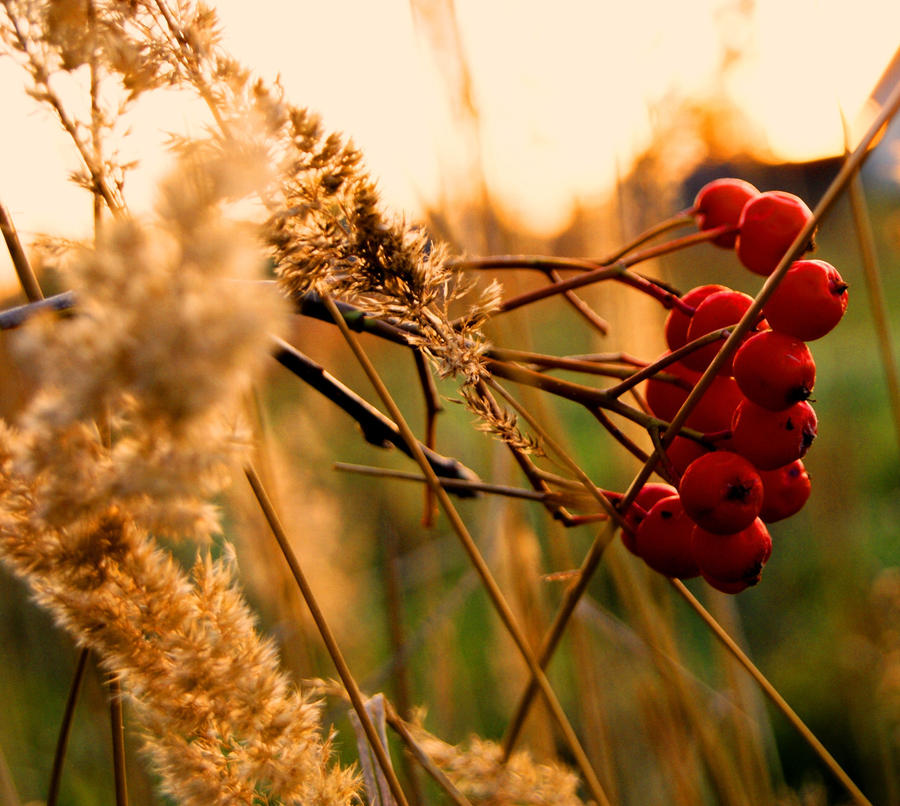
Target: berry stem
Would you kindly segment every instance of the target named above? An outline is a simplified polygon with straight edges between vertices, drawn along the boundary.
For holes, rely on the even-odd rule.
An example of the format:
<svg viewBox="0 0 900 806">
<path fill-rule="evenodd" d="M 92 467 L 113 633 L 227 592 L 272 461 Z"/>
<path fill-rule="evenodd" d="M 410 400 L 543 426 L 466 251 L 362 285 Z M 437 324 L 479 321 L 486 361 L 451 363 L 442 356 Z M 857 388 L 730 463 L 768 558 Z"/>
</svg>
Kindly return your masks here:
<svg viewBox="0 0 900 806">
<path fill-rule="evenodd" d="M 462 490 L 500 495 L 507 497 L 541 502 L 550 501 L 564 497 L 565 493 L 549 491 L 546 492 L 473 480 L 439 478 L 440 485 L 451 492 Z M 419 473 L 350 463 L 337 462 L 332 465 L 334 470 L 368 476 L 427 483 L 427 479 Z M 602 490 L 610 500 L 619 500 L 623 494 L 617 492 Z"/>
<path fill-rule="evenodd" d="M 625 362 L 622 358 L 611 357 L 605 360 L 589 360 L 571 357 L 560 357 L 511 349 L 494 347 L 484 352 L 488 357 L 500 360 L 527 364 L 548 369 L 560 369 L 583 373 L 625 379 L 631 377 L 634 365 L 632 361 Z M 630 366 L 617 366 L 622 363 L 628 363 Z"/>
<path fill-rule="evenodd" d="M 671 230 L 685 226 L 694 222 L 695 209 L 691 207 L 676 214 L 650 227 L 611 254 L 597 261 L 600 264 L 607 265 L 619 260 L 627 254 L 652 239 Z"/>
<path fill-rule="evenodd" d="M 488 359 L 487 368 L 493 375 L 537 388 L 579 403 L 589 409 L 601 408 L 610 410 L 646 428 L 665 425 L 664 421 L 649 415 L 608 396 L 605 391 L 559 379 L 512 364 Z"/>
<path fill-rule="evenodd" d="M 731 328 L 723 328 L 704 335 L 661 357 L 652 363 L 633 373 L 620 383 L 605 390 L 608 395 L 616 398 L 643 381 L 653 377 L 680 385 L 684 384 L 683 380 L 674 376 L 658 375 L 666 367 L 678 361 L 685 356 L 714 341 L 726 339 L 731 332 Z"/>
<path fill-rule="evenodd" d="M 641 462 L 645 462 L 649 456 L 613 422 L 601 409 L 596 408 L 591 410 L 591 413 L 608 432 L 612 437 Z M 619 495 L 617 500 L 621 500 L 622 495 Z"/>
<path fill-rule="evenodd" d="M 715 432 L 709 432 L 704 435 L 704 441 L 706 442 L 713 443 L 728 439 L 733 435 L 733 433 L 730 428 Z"/>
<path fill-rule="evenodd" d="M 625 505 L 631 502 L 649 477 L 660 460 L 661 448 L 672 440 L 712 381 L 715 374 L 736 349 L 742 337 L 752 326 L 761 312 L 763 306 L 792 263 L 807 245 L 814 229 L 831 208 L 871 152 L 871 146 L 878 134 L 900 108 L 900 83 L 894 89 L 856 148 L 849 156 L 815 208 L 811 218 L 799 233 L 761 289 L 754 301 L 673 419 L 663 437 L 662 445 L 657 447 L 633 480 L 623 499 Z M 703 619 L 723 644 L 745 668 L 845 786 L 859 805 L 871 806 L 870 802 L 794 712 L 724 630 L 678 580 L 670 580 L 673 585 Z"/>
<path fill-rule="evenodd" d="M 589 304 L 571 290 L 568 290 L 563 293 L 565 299 L 574 310 L 590 325 L 603 335 L 607 335 L 609 331 L 609 323 L 593 310 Z M 564 281 L 557 270 L 551 269 L 546 272 L 549 279 L 554 283 L 558 283 Z"/>
<path fill-rule="evenodd" d="M 564 292 L 602 281 L 611 280 L 624 283 L 656 299 L 666 308 L 676 308 L 689 315 L 693 314 L 695 308 L 682 302 L 677 294 L 650 278 L 628 271 L 629 267 L 712 239 L 732 231 L 734 227 L 724 226 L 681 237 L 630 255 L 612 264 L 600 264 L 595 261 L 577 258 L 518 255 L 493 256 L 454 261 L 451 266 L 460 270 L 513 269 L 527 269 L 545 272 L 551 269 L 581 271 L 579 275 L 511 298 L 501 303 L 496 313 L 503 313 Z"/>
</svg>

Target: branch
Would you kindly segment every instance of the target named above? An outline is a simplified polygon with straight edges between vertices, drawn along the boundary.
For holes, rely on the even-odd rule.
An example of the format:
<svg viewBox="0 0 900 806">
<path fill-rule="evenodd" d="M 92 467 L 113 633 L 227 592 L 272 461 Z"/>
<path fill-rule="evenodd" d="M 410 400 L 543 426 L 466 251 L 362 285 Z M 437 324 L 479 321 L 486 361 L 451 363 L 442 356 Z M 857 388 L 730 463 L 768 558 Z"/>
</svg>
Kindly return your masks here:
<svg viewBox="0 0 900 806">
<path fill-rule="evenodd" d="M 273 354 L 276 360 L 295 375 L 329 399 L 357 421 L 367 442 L 380 447 L 395 446 L 408 456 L 415 457 L 395 423 L 329 373 L 323 367 L 282 339 L 272 336 Z M 423 444 L 418 443 L 434 473 L 440 477 L 470 481 L 479 480 L 474 472 L 455 459 L 443 456 Z M 477 491 L 463 490 L 456 492 L 460 496 L 469 497 L 477 495 Z"/>
</svg>

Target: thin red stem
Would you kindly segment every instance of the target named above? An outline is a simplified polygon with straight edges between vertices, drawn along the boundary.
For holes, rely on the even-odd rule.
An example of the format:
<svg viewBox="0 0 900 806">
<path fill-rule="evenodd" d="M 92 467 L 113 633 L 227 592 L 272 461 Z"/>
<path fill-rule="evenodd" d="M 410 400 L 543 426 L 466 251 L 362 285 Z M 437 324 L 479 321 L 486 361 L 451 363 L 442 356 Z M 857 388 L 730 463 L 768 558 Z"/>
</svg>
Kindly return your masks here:
<svg viewBox="0 0 900 806">
<path fill-rule="evenodd" d="M 602 281 L 611 280 L 624 283 L 655 298 L 666 308 L 676 308 L 691 316 L 695 308 L 682 302 L 678 295 L 650 279 L 627 270 L 633 265 L 683 249 L 733 231 L 733 227 L 723 226 L 678 238 L 633 254 L 618 261 L 612 265 L 599 264 L 594 261 L 576 258 L 529 256 L 496 256 L 463 260 L 451 264 L 457 269 L 526 269 L 537 270 L 545 273 L 550 270 L 578 270 L 581 274 L 511 298 L 500 304 L 497 313 L 503 313 L 564 292 Z"/>
</svg>

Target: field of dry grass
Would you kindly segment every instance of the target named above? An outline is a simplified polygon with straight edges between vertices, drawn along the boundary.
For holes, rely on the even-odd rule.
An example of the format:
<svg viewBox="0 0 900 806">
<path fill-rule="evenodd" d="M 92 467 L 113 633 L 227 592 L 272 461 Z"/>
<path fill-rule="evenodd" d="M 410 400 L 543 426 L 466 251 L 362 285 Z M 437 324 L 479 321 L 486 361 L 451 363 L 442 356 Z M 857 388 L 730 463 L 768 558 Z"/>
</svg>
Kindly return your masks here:
<svg viewBox="0 0 900 806">
<path fill-rule="evenodd" d="M 386 209 L 356 147 L 223 51 L 214 11 L 188 1 L 4 0 L 0 31 L 31 92 L 72 138 L 95 230 L 84 244 L 45 238 L 20 250 L 13 219 L 3 211 L 3 231 L 21 286 L 0 313 L 0 646 L 0 804 L 381 804 L 625 804 L 818 806 L 899 802 L 900 560 L 897 549 L 900 403 L 894 347 L 900 286 L 890 267 L 900 254 L 897 189 L 879 178 L 868 197 L 859 178 L 870 147 L 900 106 L 898 87 L 864 137 L 851 148 L 767 278 L 743 270 L 733 252 L 709 243 L 735 228 L 705 229 L 678 185 L 660 183 L 652 148 L 608 205 L 589 211 L 552 243 L 518 232 L 496 214 L 484 187 L 468 209 L 435 209 L 425 225 L 410 225 Z M 815 230 L 817 258 L 837 265 L 851 289 L 848 313 L 834 332 L 814 342 L 818 436 L 805 461 L 813 492 L 802 511 L 771 525 L 772 557 L 741 576 L 657 573 L 625 546 L 636 527 L 625 518 L 646 483 L 679 482 L 680 472 L 665 450 L 678 434 L 709 450 L 729 435 L 686 423 L 795 260 L 801 258 Z M 140 220 L 128 213 L 126 169 L 116 157 L 121 113 L 172 86 L 193 92 L 208 107 L 209 127 L 201 137 L 174 139 L 177 168 L 160 184 L 154 217 Z M 672 308 L 693 314 L 680 292 L 717 282 L 747 293 L 750 309 L 705 340 L 723 346 L 709 368 L 698 372 L 669 419 L 647 405 L 645 380 L 666 372 L 664 320 Z M 77 74 L 87 95 L 75 106 L 55 88 Z"/>
</svg>

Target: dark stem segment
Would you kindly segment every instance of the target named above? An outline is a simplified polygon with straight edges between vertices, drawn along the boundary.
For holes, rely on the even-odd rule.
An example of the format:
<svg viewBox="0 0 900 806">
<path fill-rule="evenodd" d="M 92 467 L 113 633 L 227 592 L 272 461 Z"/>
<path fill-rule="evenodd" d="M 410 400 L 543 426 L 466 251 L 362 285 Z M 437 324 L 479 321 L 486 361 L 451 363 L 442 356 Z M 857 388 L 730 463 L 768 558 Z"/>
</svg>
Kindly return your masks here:
<svg viewBox="0 0 900 806">
<path fill-rule="evenodd" d="M 124 724 L 121 685 L 117 677 L 113 676 L 109 681 L 108 685 L 113 754 L 113 764 L 115 795 L 116 806 L 128 806 L 125 751 Z"/>
<path fill-rule="evenodd" d="M 356 420 L 367 442 L 380 447 L 394 446 L 413 459 L 413 455 L 396 424 L 329 373 L 321 366 L 288 343 L 273 335 L 273 354 L 277 361 L 306 383 L 321 393 Z M 458 461 L 440 454 L 424 445 L 420 445 L 429 464 L 438 476 L 455 479 L 477 480 L 477 475 Z M 477 493 L 461 490 L 458 494 L 462 496 L 471 496 Z"/>
<path fill-rule="evenodd" d="M 318 364 L 288 343 L 273 336 L 273 355 L 284 367 L 332 401 L 357 421 L 367 442 L 380 447 L 394 446 L 412 458 L 411 452 L 396 425 L 373 406 L 343 384 Z M 44 310 L 69 311 L 76 306 L 75 292 L 68 291 L 34 302 L 0 311 L 0 330 L 16 329 L 31 317 Z M 443 478 L 473 481 L 478 479 L 478 475 L 454 458 L 446 457 L 423 444 L 423 452 L 437 475 Z M 349 306 L 343 306 L 352 321 L 384 326 L 364 329 L 408 346 L 404 338 L 395 327 L 366 316 L 360 311 Z M 477 495 L 475 491 L 459 490 L 457 494 L 466 497 Z M 334 322 L 329 316 L 327 321 Z"/>
<path fill-rule="evenodd" d="M 369 333 L 392 342 L 410 347 L 408 336 L 421 336 L 421 332 L 412 325 L 388 322 L 370 315 L 361 309 L 347 303 L 336 301 L 334 303 L 351 331 Z M 313 291 L 293 298 L 297 313 L 334 325 L 334 321 L 320 296 Z"/>
<path fill-rule="evenodd" d="M 0 330 L 9 330 L 19 327 L 32 316 L 42 311 L 49 310 L 64 311 L 71 310 L 75 305 L 75 294 L 71 290 L 32 302 L 4 310 L 0 314 Z"/>
<path fill-rule="evenodd" d="M 73 677 L 62 718 L 54 756 L 46 802 L 46 806 L 56 806 L 58 798 L 67 747 L 73 721 L 74 713 L 85 672 L 89 653 L 89 649 L 83 648 L 79 652 Z"/>
<path fill-rule="evenodd" d="M 469 481 L 439 477 L 439 481 L 442 487 L 452 493 L 457 494 L 460 490 L 484 492 L 507 497 L 542 502 L 552 496 L 552 492 L 545 492 L 476 481 Z M 381 478 L 427 483 L 427 478 L 419 473 L 349 463 L 335 462 L 333 466 L 334 470 Z"/>
<path fill-rule="evenodd" d="M 436 443 L 436 436 L 437 416 L 443 409 L 435 381 L 422 350 L 414 348 L 413 353 L 417 374 L 421 384 L 425 403 L 425 444 L 429 449 L 434 450 Z M 426 485 L 424 489 L 423 512 L 423 525 L 427 528 L 432 528 L 438 507 L 431 488 Z"/>
</svg>

